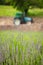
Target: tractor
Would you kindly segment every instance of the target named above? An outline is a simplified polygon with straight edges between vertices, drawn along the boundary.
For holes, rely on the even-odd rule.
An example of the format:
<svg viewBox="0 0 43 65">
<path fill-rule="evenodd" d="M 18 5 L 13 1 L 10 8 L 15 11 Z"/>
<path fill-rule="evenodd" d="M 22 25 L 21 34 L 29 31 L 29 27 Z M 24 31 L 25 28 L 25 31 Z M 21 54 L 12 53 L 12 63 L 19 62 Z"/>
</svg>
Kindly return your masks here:
<svg viewBox="0 0 43 65">
<path fill-rule="evenodd" d="M 29 24 L 33 23 L 33 19 L 30 17 L 25 16 L 25 14 L 20 12 L 18 12 L 15 14 L 14 21 L 15 26 L 16 25 L 25 24 Z"/>
</svg>

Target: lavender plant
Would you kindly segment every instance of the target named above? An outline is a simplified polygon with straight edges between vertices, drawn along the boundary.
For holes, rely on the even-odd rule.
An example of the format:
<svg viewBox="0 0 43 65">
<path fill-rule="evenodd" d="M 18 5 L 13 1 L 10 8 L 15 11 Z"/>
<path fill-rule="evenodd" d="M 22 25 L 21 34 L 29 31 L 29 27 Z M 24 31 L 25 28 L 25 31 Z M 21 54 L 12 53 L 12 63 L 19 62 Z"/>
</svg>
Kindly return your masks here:
<svg viewBox="0 0 43 65">
<path fill-rule="evenodd" d="M 11 33 L 11 34 L 8 34 L 7 38 L 6 36 L 2 38 L 2 37 L 0 37 L 2 39 L 0 40 L 0 65 L 43 65 L 43 46 L 41 42 L 41 37 L 39 42 L 39 38 L 36 41 L 38 42 L 36 43 L 32 40 L 32 38 L 31 38 L 31 40 L 29 40 L 29 37 L 28 40 L 25 40 L 24 35 L 23 33 L 19 33 L 19 34 L 17 34 L 17 36 L 14 35 L 14 34 Z M 4 40 L 2 41 L 2 40 Z M 4 36 L 4 35 L 3 35 Z M 31 37 L 32 37 L 32 36 Z"/>
</svg>

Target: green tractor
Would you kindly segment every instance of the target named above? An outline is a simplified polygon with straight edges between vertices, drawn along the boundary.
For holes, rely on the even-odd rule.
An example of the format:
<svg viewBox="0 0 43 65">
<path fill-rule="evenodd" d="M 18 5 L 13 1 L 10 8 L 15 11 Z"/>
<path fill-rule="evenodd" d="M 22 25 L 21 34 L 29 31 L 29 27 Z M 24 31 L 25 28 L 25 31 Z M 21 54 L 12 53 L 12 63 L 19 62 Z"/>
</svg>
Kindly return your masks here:
<svg viewBox="0 0 43 65">
<path fill-rule="evenodd" d="M 29 23 L 33 23 L 33 19 L 29 17 L 26 17 L 24 13 L 19 12 L 17 13 L 16 14 L 14 18 L 14 24 L 17 25 Z"/>
</svg>

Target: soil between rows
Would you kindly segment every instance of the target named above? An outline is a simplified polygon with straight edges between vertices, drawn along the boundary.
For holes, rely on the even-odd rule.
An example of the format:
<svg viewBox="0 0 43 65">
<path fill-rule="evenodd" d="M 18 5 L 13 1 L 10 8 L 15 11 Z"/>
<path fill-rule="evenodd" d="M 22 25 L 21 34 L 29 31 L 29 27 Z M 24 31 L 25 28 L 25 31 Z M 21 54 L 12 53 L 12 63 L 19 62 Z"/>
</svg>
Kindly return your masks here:
<svg viewBox="0 0 43 65">
<path fill-rule="evenodd" d="M 25 24 L 21 24 L 18 26 L 17 26 L 13 23 L 14 19 L 13 17 L 0 17 L 0 30 L 13 30 L 26 31 L 43 31 L 43 17 L 39 18 L 41 17 L 34 17 L 33 19 L 34 23 L 30 24 L 31 25 Z"/>
</svg>

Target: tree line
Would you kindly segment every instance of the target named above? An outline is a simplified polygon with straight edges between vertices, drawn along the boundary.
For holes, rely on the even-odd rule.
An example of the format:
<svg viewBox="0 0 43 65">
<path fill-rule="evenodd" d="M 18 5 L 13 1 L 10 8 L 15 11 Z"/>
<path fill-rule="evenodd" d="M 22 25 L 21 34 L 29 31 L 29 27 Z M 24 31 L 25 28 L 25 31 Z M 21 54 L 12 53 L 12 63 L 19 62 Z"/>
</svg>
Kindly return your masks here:
<svg viewBox="0 0 43 65">
<path fill-rule="evenodd" d="M 12 5 L 17 8 L 17 9 L 22 11 L 26 13 L 27 14 L 29 8 L 32 7 L 36 7 L 43 8 L 43 0 L 0 0 L 0 4 L 5 5 Z"/>
</svg>

